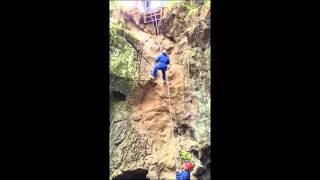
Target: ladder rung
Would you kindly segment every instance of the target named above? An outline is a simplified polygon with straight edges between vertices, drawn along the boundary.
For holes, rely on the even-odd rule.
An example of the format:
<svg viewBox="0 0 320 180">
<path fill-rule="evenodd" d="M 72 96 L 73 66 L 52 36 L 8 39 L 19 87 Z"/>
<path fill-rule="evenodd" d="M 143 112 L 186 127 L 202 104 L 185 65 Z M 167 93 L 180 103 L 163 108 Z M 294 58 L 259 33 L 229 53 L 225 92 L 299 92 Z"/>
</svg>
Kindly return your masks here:
<svg viewBox="0 0 320 180">
<path fill-rule="evenodd" d="M 157 15 L 155 16 L 145 16 L 145 18 L 156 18 L 160 17 L 161 19 L 161 15 Z"/>
<path fill-rule="evenodd" d="M 159 13 L 155 13 L 145 14 L 145 16 L 152 16 L 157 15 L 161 15 L 160 11 Z"/>
<path fill-rule="evenodd" d="M 160 17 L 156 17 L 155 20 L 159 20 L 163 18 Z M 153 19 L 155 18 L 145 18 L 146 20 Z"/>
<path fill-rule="evenodd" d="M 162 7 L 160 7 L 153 9 L 149 9 L 148 11 L 144 12 L 144 23 L 154 22 L 156 21 L 160 21 L 162 18 Z"/>
<path fill-rule="evenodd" d="M 147 21 L 144 22 L 144 23 L 155 22 L 151 20 Z"/>
<path fill-rule="evenodd" d="M 153 18 L 146 18 L 146 21 L 152 20 L 151 21 L 153 20 L 154 21 L 157 20 L 158 21 L 162 18 L 151 19 Z"/>
</svg>

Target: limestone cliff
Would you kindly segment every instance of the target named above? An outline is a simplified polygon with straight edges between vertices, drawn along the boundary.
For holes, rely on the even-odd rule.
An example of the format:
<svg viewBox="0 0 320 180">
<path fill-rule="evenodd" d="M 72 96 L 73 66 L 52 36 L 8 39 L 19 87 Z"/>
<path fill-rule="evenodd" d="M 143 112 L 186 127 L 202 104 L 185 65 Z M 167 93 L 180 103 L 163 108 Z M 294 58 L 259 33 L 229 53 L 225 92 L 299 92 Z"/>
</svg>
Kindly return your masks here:
<svg viewBox="0 0 320 180">
<path fill-rule="evenodd" d="M 150 179 L 175 179 L 175 159 L 180 164 L 179 154 L 183 149 L 193 154 L 192 162 L 196 165 L 191 174 L 191 179 L 210 179 L 210 165 L 211 161 L 210 152 L 211 147 L 210 138 L 210 126 L 211 122 L 210 115 L 211 110 L 210 103 L 211 97 L 210 90 L 211 84 L 210 71 L 210 1 L 204 1 L 203 3 L 193 4 L 186 2 L 177 3 L 165 8 L 163 14 L 163 18 L 159 23 L 160 36 L 156 37 L 151 31 L 150 24 L 141 25 L 141 14 L 135 10 L 124 12 L 118 9 L 114 11 L 119 22 L 125 25 L 122 31 L 116 32 L 128 41 L 123 32 L 128 36 L 136 38 L 135 42 L 126 42 L 133 50 L 131 55 L 135 64 L 129 67 L 136 69 L 134 77 L 121 77 L 118 72 L 113 72 L 113 80 L 110 85 L 111 105 L 112 109 L 110 119 L 110 147 L 109 151 L 110 157 L 110 171 L 109 178 L 119 179 L 132 176 L 143 176 Z M 145 79 L 149 74 L 153 65 L 153 58 L 159 53 L 158 44 L 169 53 L 171 64 L 167 72 L 169 79 L 169 84 L 163 84 L 159 74 L 154 83 L 146 83 Z M 169 95 L 174 134 L 171 133 L 169 102 Z M 172 141 L 173 135 L 176 139 L 173 145 Z M 122 73 L 129 76 L 130 73 Z"/>
</svg>

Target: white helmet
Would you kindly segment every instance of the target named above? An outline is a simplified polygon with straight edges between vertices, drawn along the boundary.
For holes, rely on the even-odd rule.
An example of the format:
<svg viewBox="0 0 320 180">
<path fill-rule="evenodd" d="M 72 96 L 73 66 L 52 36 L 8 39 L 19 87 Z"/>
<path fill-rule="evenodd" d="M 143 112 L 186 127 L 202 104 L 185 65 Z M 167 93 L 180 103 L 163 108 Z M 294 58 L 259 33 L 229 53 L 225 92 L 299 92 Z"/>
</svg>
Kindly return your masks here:
<svg viewBox="0 0 320 180">
<path fill-rule="evenodd" d="M 167 51 L 164 49 L 162 52 L 162 53 L 167 54 Z"/>
</svg>

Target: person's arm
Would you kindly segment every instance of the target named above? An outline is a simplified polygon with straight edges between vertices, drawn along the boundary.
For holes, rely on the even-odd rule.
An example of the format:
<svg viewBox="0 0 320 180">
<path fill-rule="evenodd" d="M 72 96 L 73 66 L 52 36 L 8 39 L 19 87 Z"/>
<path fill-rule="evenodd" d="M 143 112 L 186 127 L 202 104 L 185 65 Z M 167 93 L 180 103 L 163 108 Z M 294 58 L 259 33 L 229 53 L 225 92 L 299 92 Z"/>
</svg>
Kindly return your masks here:
<svg viewBox="0 0 320 180">
<path fill-rule="evenodd" d="M 159 57 L 161 56 L 157 56 L 154 60 L 153 64 L 156 65 L 159 60 Z"/>
<path fill-rule="evenodd" d="M 176 170 L 176 179 L 178 180 L 182 180 L 191 179 L 189 177 L 189 173 L 185 171 L 178 172 L 180 171 Z"/>
<path fill-rule="evenodd" d="M 176 173 L 176 180 L 184 180 L 182 179 L 182 175 L 178 170 L 177 168 Z"/>
<path fill-rule="evenodd" d="M 160 58 L 160 56 L 158 56 L 155 58 L 155 62 L 158 62 Z"/>
</svg>

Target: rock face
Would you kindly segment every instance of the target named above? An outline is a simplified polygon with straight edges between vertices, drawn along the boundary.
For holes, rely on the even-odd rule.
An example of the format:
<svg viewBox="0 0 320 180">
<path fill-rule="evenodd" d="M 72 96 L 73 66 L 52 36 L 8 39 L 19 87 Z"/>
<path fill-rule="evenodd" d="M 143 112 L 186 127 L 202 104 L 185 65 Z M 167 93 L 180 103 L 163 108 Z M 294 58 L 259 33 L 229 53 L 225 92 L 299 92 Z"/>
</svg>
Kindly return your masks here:
<svg viewBox="0 0 320 180">
<path fill-rule="evenodd" d="M 165 11 L 164 17 L 159 24 L 159 28 L 162 36 L 160 41 L 161 47 L 168 51 L 171 62 L 170 68 L 167 72 L 169 79 L 169 84 L 164 85 L 161 79 L 161 72 L 158 73 L 158 77 L 152 84 L 148 83 L 144 83 L 142 87 L 134 86 L 134 91 L 132 96 L 127 95 L 128 88 L 120 83 L 112 85 L 114 89 L 124 93 L 127 97 L 125 101 L 114 102 L 110 124 L 110 178 L 127 176 L 132 172 L 140 175 L 147 171 L 146 178 L 152 179 L 175 179 L 175 162 L 181 165 L 179 158 L 175 159 L 175 153 L 178 154 L 183 150 L 190 151 L 193 155 L 194 170 L 191 173 L 191 179 L 211 179 L 209 170 L 211 161 L 210 150 L 210 102 L 210 8 L 200 6 L 194 16 L 188 16 L 188 8 L 182 4 L 178 4 L 173 6 L 170 10 Z M 153 35 L 147 42 L 139 35 L 141 42 L 145 44 L 145 52 L 144 56 L 151 59 L 155 57 L 155 48 L 157 44 Z M 142 34 L 146 32 L 150 34 L 155 34 L 152 25 L 146 25 Z M 170 94 L 170 105 L 171 109 L 169 109 L 169 102 L 168 89 Z M 150 73 L 151 67 L 145 71 Z M 171 127 L 173 128 L 174 134 L 171 133 Z M 173 125 L 170 121 L 171 114 Z M 172 143 L 174 137 L 175 144 Z"/>
<path fill-rule="evenodd" d="M 154 35 L 155 35 L 155 33 L 154 28 L 152 24 L 148 24 L 146 25 L 145 25 L 143 30 L 148 33 Z"/>
<path fill-rule="evenodd" d="M 130 24 L 137 28 L 141 30 L 144 28 L 144 24 L 143 13 L 139 10 L 135 8 L 134 8 L 129 11 L 127 11 L 120 9 L 115 11 L 115 16 L 119 16 L 118 19 L 119 17 L 121 21 L 127 24 Z"/>
<path fill-rule="evenodd" d="M 133 89 L 134 84 L 133 83 L 130 79 L 126 79 L 124 78 L 111 75 L 110 76 L 110 81 L 109 90 L 110 92 L 114 91 L 115 92 L 119 92 L 127 97 L 130 97 L 131 94 Z"/>
<path fill-rule="evenodd" d="M 166 17 L 159 23 L 159 28 L 162 34 L 163 33 L 165 37 L 174 39 L 175 41 L 179 40 L 183 38 L 182 36 L 187 37 L 188 43 L 192 45 L 192 47 L 198 47 L 205 48 L 209 46 L 210 40 L 210 10 L 207 10 L 205 6 L 201 7 L 196 17 L 192 17 L 188 16 L 186 6 L 181 5 L 177 4 L 168 12 Z"/>
<path fill-rule="evenodd" d="M 110 177 L 114 177 L 119 175 L 126 171 L 132 170 L 136 167 L 143 169 L 145 169 L 144 164 L 146 160 L 146 156 L 151 155 L 151 146 L 149 141 L 141 136 L 138 129 L 133 125 L 131 118 L 131 113 L 128 108 L 129 107 L 124 104 L 117 106 L 114 112 L 118 112 L 113 114 L 110 127 L 110 137 L 111 137 L 109 146 L 110 148 L 109 155 L 110 153 Z"/>
</svg>

